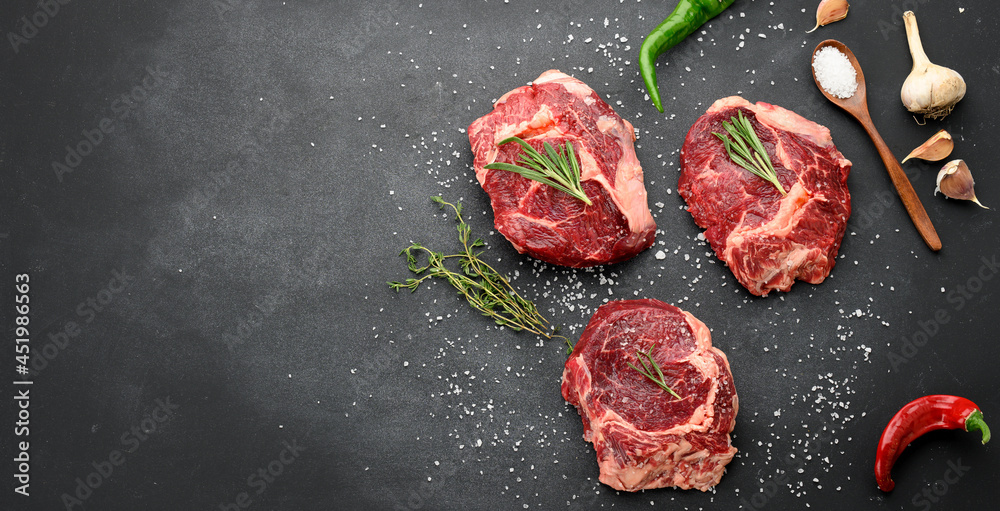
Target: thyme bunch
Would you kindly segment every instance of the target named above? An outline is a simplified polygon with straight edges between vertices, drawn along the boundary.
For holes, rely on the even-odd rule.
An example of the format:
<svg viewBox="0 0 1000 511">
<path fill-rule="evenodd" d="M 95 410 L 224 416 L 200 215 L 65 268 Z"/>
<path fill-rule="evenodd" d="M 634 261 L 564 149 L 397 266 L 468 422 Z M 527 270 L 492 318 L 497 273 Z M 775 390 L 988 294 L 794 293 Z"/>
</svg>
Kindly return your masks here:
<svg viewBox="0 0 1000 511">
<path fill-rule="evenodd" d="M 479 257 L 486 245 L 482 238 L 471 239 L 471 229 L 462 216 L 462 202 L 450 203 L 438 195 L 431 199 L 442 209 L 449 208 L 454 212 L 461 249 L 459 253 L 447 255 L 427 248 L 415 242 L 399 253 L 406 256 L 408 269 L 418 277 L 407 278 L 404 282 L 394 281 L 388 282 L 389 287 L 397 292 L 405 288 L 414 293 L 428 279 L 443 279 L 453 286 L 466 301 L 485 316 L 492 318 L 496 324 L 517 331 L 524 330 L 548 339 L 559 337 L 565 340 L 570 353 L 573 347 L 568 338 L 560 335 L 539 312 L 534 303 L 520 296 L 507 279 Z M 456 259 L 460 271 L 455 271 L 445 264 Z M 425 257 L 426 263 L 420 264 Z"/>
</svg>

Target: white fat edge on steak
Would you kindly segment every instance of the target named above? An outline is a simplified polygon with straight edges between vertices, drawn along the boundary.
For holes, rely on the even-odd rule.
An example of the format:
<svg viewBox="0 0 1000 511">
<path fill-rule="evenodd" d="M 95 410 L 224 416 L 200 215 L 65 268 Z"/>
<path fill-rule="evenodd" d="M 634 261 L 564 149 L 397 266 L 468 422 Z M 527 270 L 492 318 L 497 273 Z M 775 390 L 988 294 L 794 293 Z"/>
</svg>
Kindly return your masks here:
<svg viewBox="0 0 1000 511">
<path fill-rule="evenodd" d="M 653 489 L 657 487 L 672 487 L 693 488 L 708 492 L 721 478 L 728 463 L 709 464 L 710 470 L 697 470 L 698 463 L 710 455 L 705 450 L 693 451 L 690 443 L 681 438 L 677 443 L 673 443 L 653 455 L 653 463 L 636 466 L 619 467 L 612 458 L 598 461 L 602 482 L 617 489 L 632 491 L 642 485 L 643 489 Z M 674 469 L 681 462 L 686 462 L 693 468 L 688 476 L 678 472 Z M 670 481 L 656 486 L 648 486 L 657 480 Z M 731 458 L 735 453 L 718 455 L 723 458 Z M 650 478 L 654 471 L 659 473 L 655 477 Z M 612 478 L 617 481 L 618 485 L 613 484 Z M 668 473 L 673 477 L 667 478 Z"/>
<path fill-rule="evenodd" d="M 643 171 L 634 149 L 635 133 L 633 125 L 623 118 L 613 119 L 603 116 L 598 119 L 598 128 L 603 132 L 613 137 L 618 143 L 621 149 L 622 155 L 618 162 L 614 187 L 610 189 L 617 192 L 611 194 L 613 200 L 628 220 L 630 229 L 634 233 L 643 232 L 655 224 L 648 206 L 648 200 L 645 188 Z"/>
</svg>

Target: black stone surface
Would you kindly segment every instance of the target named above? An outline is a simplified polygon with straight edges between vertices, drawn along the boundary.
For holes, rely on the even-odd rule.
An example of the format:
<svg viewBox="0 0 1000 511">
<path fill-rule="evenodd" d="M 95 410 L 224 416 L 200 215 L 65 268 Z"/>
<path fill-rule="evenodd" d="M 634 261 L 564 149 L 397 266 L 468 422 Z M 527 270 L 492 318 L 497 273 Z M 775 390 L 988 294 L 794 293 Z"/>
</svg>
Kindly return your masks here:
<svg viewBox="0 0 1000 511">
<path fill-rule="evenodd" d="M 20 510 L 635 509 L 960 509 L 997 501 L 997 449 L 963 432 L 938 432 L 916 442 L 899 460 L 892 494 L 877 490 L 872 471 L 876 444 L 885 423 L 901 405 L 924 394 L 945 393 L 967 396 L 1000 428 L 996 330 L 999 250 L 997 212 L 933 195 L 937 162 L 904 165 L 943 240 L 944 250 L 933 254 L 921 242 L 894 193 L 878 154 L 857 123 L 823 99 L 811 81 L 808 56 L 819 41 L 833 37 L 849 45 L 864 66 L 873 120 L 899 158 L 943 127 L 956 137 L 955 157 L 969 162 L 983 204 L 1000 207 L 995 145 L 1000 66 L 994 45 L 1000 26 L 989 2 L 854 1 L 847 19 L 812 32 L 815 2 L 739 1 L 658 62 L 665 115 L 646 101 L 636 59 L 642 37 L 670 12 L 676 2 L 519 1 L 357 2 L 226 0 L 158 2 L 43 2 L 19 0 L 4 3 L 2 166 L 0 237 L 4 375 L 3 474 L 16 472 L 17 442 L 30 441 L 30 497 L 15 494 L 16 479 L 5 475 L 0 508 Z M 604 300 L 650 296 L 678 305 L 704 320 L 731 362 L 741 404 L 733 440 L 740 452 L 713 493 L 664 489 L 624 495 L 598 483 L 595 459 L 576 412 L 558 393 L 564 353 L 560 343 L 495 328 L 440 283 L 397 296 L 384 283 L 408 276 L 399 251 L 413 240 L 442 251 L 455 250 L 454 224 L 429 202 L 432 194 L 463 202 L 475 233 L 488 240 L 487 257 L 572 338 Z M 487 198 L 475 181 L 465 128 L 502 94 L 553 67 L 583 79 L 636 126 L 650 204 L 660 229 L 655 246 L 629 262 L 591 271 L 552 268 L 519 255 L 494 231 Z M 837 146 L 855 164 L 849 181 L 855 210 L 833 275 L 821 285 L 796 284 L 790 293 L 752 298 L 712 256 L 676 192 L 678 151 L 688 127 L 716 99 L 733 94 L 785 106 L 830 128 Z M 915 8 L 930 59 L 963 73 L 969 93 L 947 120 L 917 126 L 897 96 L 911 63 L 899 15 Z M 14 299 L 16 274 L 30 275 L 30 433 L 18 437 Z"/>
</svg>

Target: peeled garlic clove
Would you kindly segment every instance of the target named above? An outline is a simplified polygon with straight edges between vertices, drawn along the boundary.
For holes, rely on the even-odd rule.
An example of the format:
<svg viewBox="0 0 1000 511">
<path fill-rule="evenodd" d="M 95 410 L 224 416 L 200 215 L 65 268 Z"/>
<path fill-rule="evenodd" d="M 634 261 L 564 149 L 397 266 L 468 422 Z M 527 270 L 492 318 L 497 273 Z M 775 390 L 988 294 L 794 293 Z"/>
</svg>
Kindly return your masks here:
<svg viewBox="0 0 1000 511">
<path fill-rule="evenodd" d="M 816 26 L 805 33 L 810 33 L 814 31 L 819 27 L 844 19 L 848 15 L 849 3 L 845 0 L 822 0 L 817 9 L 816 20 Z"/>
<path fill-rule="evenodd" d="M 919 34 L 915 14 L 911 11 L 906 11 L 903 15 L 909 48 L 913 61 L 913 66 L 902 87 L 900 95 L 904 105 L 911 113 L 922 114 L 925 118 L 942 119 L 947 116 L 966 93 L 966 83 L 959 73 L 949 68 L 931 63 L 924 51 Z"/>
<path fill-rule="evenodd" d="M 921 145 L 912 151 L 903 159 L 901 163 L 905 163 L 908 159 L 915 158 L 922 159 L 928 161 L 939 161 L 950 155 L 954 147 L 954 142 L 951 136 L 947 131 L 942 129 Z"/>
<path fill-rule="evenodd" d="M 975 195 L 974 188 L 974 181 L 967 165 L 964 160 L 958 159 L 949 162 L 939 171 L 936 182 L 937 186 L 935 190 L 935 195 L 939 191 L 949 198 L 965 200 L 971 200 L 981 207 L 989 209 L 978 201 Z"/>
</svg>

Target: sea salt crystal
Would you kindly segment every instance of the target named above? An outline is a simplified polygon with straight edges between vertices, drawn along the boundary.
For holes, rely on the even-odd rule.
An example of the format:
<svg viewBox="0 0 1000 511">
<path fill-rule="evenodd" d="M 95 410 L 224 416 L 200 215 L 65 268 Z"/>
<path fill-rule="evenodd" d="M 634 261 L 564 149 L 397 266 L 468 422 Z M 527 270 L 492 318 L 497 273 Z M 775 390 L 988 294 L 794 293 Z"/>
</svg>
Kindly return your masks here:
<svg viewBox="0 0 1000 511">
<path fill-rule="evenodd" d="M 823 89 L 832 96 L 843 99 L 853 96 L 858 86 L 856 78 L 856 72 L 847 56 L 834 47 L 826 46 L 815 53 L 812 65 L 817 79 Z"/>
</svg>

